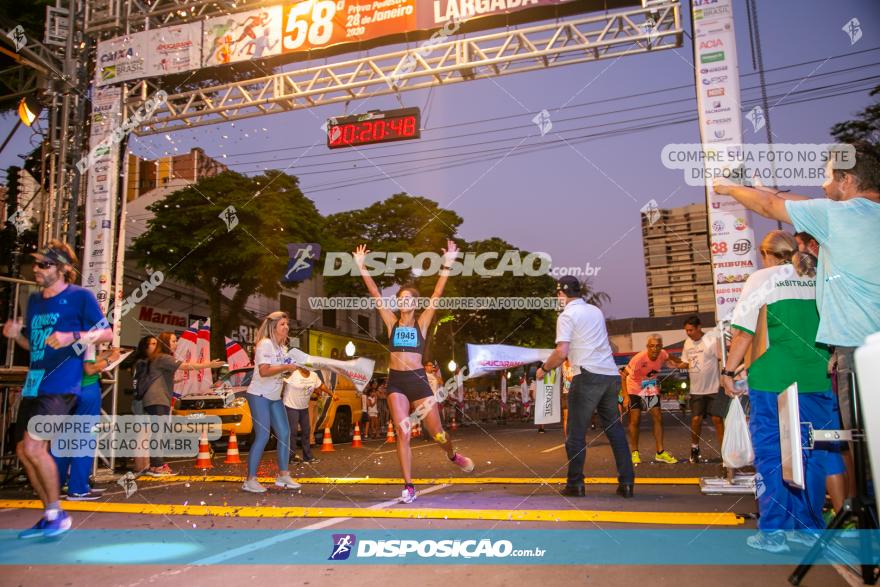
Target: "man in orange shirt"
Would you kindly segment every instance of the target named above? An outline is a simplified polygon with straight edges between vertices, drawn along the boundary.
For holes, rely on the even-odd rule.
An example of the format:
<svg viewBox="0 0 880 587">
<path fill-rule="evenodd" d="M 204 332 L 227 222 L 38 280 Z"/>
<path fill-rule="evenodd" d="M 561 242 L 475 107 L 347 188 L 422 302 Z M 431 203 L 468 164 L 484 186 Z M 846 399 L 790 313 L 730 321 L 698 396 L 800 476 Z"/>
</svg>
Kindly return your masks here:
<svg viewBox="0 0 880 587">
<path fill-rule="evenodd" d="M 679 361 L 669 355 L 663 348 L 662 336 L 653 333 L 647 340 L 647 348 L 633 356 L 625 370 L 627 391 L 630 402 L 630 410 L 629 431 L 633 464 L 639 464 L 641 460 L 638 448 L 640 419 L 642 411 L 649 411 L 653 421 L 653 431 L 656 447 L 655 461 L 671 464 L 678 463 L 677 459 L 664 449 L 662 418 L 660 403 L 660 389 L 659 374 L 664 365 L 674 368 L 686 368 L 687 364 Z"/>
</svg>

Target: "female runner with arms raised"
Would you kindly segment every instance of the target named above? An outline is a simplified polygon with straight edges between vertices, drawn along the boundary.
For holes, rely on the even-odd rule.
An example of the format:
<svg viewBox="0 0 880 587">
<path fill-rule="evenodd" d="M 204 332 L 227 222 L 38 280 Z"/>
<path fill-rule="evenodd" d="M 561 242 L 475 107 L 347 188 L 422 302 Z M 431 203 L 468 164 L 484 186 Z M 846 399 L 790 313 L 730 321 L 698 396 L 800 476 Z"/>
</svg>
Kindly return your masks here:
<svg viewBox="0 0 880 587">
<path fill-rule="evenodd" d="M 412 457 L 410 447 L 410 425 L 404 425 L 413 407 L 420 414 L 424 413 L 423 424 L 430 435 L 445 451 L 448 458 L 465 472 L 472 472 L 475 468 L 472 460 L 456 452 L 448 433 L 443 429 L 438 408 L 423 366 L 423 356 L 426 334 L 435 313 L 435 303 L 441 296 L 449 275 L 449 266 L 456 256 L 457 248 L 453 241 L 448 241 L 447 249 L 443 250 L 443 267 L 431 297 L 431 305 L 416 318 L 415 307 L 419 292 L 413 287 L 402 287 L 397 295 L 399 318 L 390 310 L 380 306 L 378 311 L 389 333 L 390 349 L 389 373 L 387 384 L 387 401 L 397 433 L 397 452 L 405 484 L 401 499 L 402 503 L 410 503 L 415 500 L 416 494 L 412 481 Z M 355 260 L 369 292 L 374 299 L 381 300 L 379 289 L 364 265 L 365 257 L 369 252 L 365 245 L 359 245 L 354 253 Z M 426 411 L 418 408 L 429 399 L 434 404 Z"/>
</svg>

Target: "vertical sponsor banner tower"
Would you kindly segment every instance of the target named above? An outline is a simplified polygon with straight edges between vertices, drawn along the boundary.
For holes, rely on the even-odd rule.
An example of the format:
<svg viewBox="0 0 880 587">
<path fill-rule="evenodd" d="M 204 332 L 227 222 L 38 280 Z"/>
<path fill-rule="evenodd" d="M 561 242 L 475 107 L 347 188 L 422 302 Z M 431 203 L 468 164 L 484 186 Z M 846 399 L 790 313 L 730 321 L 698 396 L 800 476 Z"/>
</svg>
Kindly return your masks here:
<svg viewBox="0 0 880 587">
<path fill-rule="evenodd" d="M 95 294 L 103 312 L 107 313 L 112 282 L 115 233 L 116 203 L 118 191 L 120 144 L 113 138 L 114 130 L 121 125 L 121 88 L 117 86 L 93 90 L 89 147 L 89 154 L 83 161 L 87 175 L 87 187 L 85 199 L 85 241 L 82 262 L 82 285 Z"/>
<path fill-rule="evenodd" d="M 733 17 L 733 0 L 692 0 L 692 16 L 700 133 L 704 153 L 716 149 L 738 149 L 742 141 L 740 88 Z M 729 317 L 741 293 L 744 282 L 757 267 L 755 240 L 751 214 L 731 197 L 715 194 L 709 178 L 707 188 L 707 201 L 716 309 L 716 319 L 721 320 Z"/>
</svg>

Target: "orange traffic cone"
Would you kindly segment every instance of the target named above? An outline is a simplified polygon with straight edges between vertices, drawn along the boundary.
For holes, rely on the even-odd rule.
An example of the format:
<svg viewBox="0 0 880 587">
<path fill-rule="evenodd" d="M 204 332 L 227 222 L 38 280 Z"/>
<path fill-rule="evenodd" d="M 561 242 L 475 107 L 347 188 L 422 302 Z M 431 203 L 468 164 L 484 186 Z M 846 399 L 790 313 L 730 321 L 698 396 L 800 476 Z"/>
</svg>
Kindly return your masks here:
<svg viewBox="0 0 880 587">
<path fill-rule="evenodd" d="M 360 432 L 359 423 L 356 423 L 355 425 L 353 441 L 352 442 L 352 448 L 363 448 L 361 435 Z"/>
<path fill-rule="evenodd" d="M 333 452 L 335 451 L 329 427 L 325 427 L 322 444 L 320 452 Z"/>
<path fill-rule="evenodd" d="M 224 464 L 240 464 L 239 451 L 237 441 L 237 437 L 234 430 L 230 432 Z"/>
<path fill-rule="evenodd" d="M 386 443 L 395 443 L 396 441 L 395 435 L 392 423 L 389 420 L 387 428 Z"/>
<path fill-rule="evenodd" d="M 199 444 L 198 454 L 195 468 L 204 470 L 213 468 L 210 451 L 211 451 L 207 436 L 207 432 L 203 431 Z"/>
<path fill-rule="evenodd" d="M 458 427 L 455 416 L 454 414 L 451 419 L 451 422 L 449 427 L 450 431 L 455 431 L 459 428 Z"/>
</svg>

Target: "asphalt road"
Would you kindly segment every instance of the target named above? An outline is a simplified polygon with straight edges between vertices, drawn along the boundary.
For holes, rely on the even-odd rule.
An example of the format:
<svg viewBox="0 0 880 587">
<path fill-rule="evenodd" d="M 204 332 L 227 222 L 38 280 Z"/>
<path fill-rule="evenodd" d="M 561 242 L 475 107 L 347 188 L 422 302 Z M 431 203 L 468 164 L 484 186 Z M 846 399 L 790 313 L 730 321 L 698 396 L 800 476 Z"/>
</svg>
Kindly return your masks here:
<svg viewBox="0 0 880 587">
<path fill-rule="evenodd" d="M 591 484 L 584 499 L 560 496 L 559 485 L 543 483 L 484 482 L 460 485 L 445 478 L 556 478 L 565 476 L 566 461 L 561 428 L 554 425 L 541 435 L 529 424 L 479 424 L 460 428 L 454 435 L 458 449 L 476 462 L 476 471 L 467 476 L 448 461 L 443 451 L 424 438 L 413 440 L 414 476 L 432 481 L 417 485 L 420 495 L 413 504 L 398 504 L 400 484 L 334 484 L 314 478 L 399 477 L 395 446 L 379 440 L 366 440 L 362 449 L 337 445 L 332 453 L 315 452 L 321 461 L 315 465 L 291 465 L 292 476 L 312 479 L 296 492 L 273 487 L 260 496 L 240 491 L 240 481 L 209 480 L 217 476 L 244 476 L 247 465 L 224 465 L 222 452 L 214 456 L 214 468 L 206 472 L 194 469 L 194 460 L 169 462 L 186 479 L 138 480 L 138 490 L 127 499 L 121 487 L 111 481 L 103 499 L 73 513 L 75 531 L 113 530 L 121 545 L 144 535 L 129 531 L 167 531 L 169 536 L 190 537 L 206 529 L 248 545 L 250 555 L 235 558 L 235 542 L 213 564 L 167 563 L 163 559 L 137 558 L 141 551 L 121 550 L 117 564 L 57 565 L 58 553 L 78 551 L 76 532 L 56 541 L 20 546 L 9 531 L 0 537 L 0 552 L 7 552 L 0 585 L 127 585 L 217 584 L 289 583 L 307 585 L 361 584 L 417 581 L 419 585 L 449 587 L 450 581 L 478 581 L 483 585 L 573 585 L 591 583 L 606 585 L 785 585 L 791 564 L 775 564 L 771 554 L 760 564 L 657 564 L 657 560 L 678 561 L 661 542 L 655 549 L 621 543 L 615 548 L 626 555 L 625 564 L 588 560 L 588 564 L 500 564 L 484 565 L 436 562 L 420 565 L 362 565 L 326 560 L 332 547 L 326 532 L 404 532 L 481 531 L 501 533 L 529 530 L 577 530 L 582 540 L 615 540 L 617 530 L 698 530 L 692 548 L 697 554 L 709 535 L 726 527 L 702 523 L 652 523 L 652 514 L 663 513 L 712 515 L 719 520 L 737 518 L 736 530 L 754 528 L 755 499 L 748 495 L 703 495 L 695 484 L 653 484 L 651 479 L 719 476 L 720 456 L 711 426 L 703 431 L 710 442 L 702 450 L 709 463 L 672 465 L 645 462 L 635 469 L 640 482 L 634 499 L 624 500 L 614 494 L 615 484 Z M 616 476 L 610 447 L 599 431 L 590 431 L 586 475 L 599 478 Z M 665 414 L 666 447 L 681 460 L 689 455 L 689 435 L 680 413 Z M 296 565 L 298 549 L 271 565 L 256 563 L 262 551 L 279 547 L 278 540 L 320 554 L 321 563 Z M 0 508 L 0 531 L 32 526 L 39 514 L 37 509 Z M 804 585 L 852 585 L 845 571 L 822 565 L 810 572 Z M 0 489 L 0 500 L 30 500 L 36 498 L 28 486 L 8 484 Z M 568 521 L 565 517 L 586 512 L 624 515 L 626 521 Z M 265 454 L 258 475 L 270 477 L 277 471 L 276 452 Z M 653 440 L 647 420 L 642 422 L 642 457 L 653 454 Z M 459 510 L 479 510 L 486 513 L 458 519 Z M 94 511 L 122 503 L 128 512 Z M 266 531 L 260 539 L 229 531 Z M 8 564 L 12 556 L 20 556 L 24 564 Z M 558 513 L 540 521 L 533 521 L 548 511 Z M 433 515 L 438 509 L 452 512 L 447 516 Z"/>
</svg>

